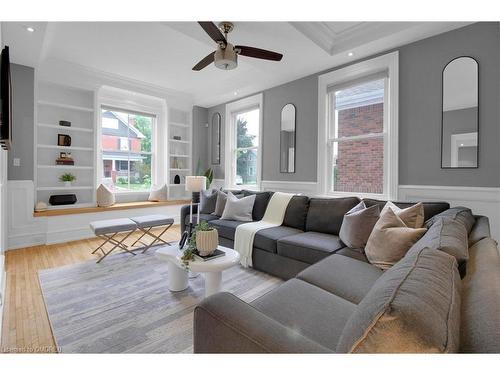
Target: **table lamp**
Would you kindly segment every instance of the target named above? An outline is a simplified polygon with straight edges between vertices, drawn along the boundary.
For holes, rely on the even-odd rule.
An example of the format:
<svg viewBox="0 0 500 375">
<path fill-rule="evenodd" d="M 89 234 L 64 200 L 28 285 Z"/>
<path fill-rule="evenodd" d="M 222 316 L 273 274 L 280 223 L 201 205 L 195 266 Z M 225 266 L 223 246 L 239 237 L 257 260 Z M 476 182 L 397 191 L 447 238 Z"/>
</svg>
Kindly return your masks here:
<svg viewBox="0 0 500 375">
<path fill-rule="evenodd" d="M 191 237 L 193 228 L 193 205 L 197 205 L 197 224 L 199 224 L 200 216 L 200 206 L 199 208 L 200 200 L 200 193 L 206 186 L 206 176 L 186 176 L 185 190 L 192 193 L 192 199 L 190 205 L 190 219 L 188 227 L 188 230 L 183 233 L 180 243 L 180 248 L 182 248 L 186 242 Z"/>
</svg>

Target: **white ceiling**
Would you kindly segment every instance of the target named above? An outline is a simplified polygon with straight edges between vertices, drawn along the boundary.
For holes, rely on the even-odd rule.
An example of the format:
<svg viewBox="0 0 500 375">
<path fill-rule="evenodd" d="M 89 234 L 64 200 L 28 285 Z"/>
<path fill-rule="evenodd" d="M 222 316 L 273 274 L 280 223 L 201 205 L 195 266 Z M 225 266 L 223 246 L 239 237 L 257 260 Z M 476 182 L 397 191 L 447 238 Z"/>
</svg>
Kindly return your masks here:
<svg viewBox="0 0 500 375">
<path fill-rule="evenodd" d="M 54 22 L 34 24 L 35 33 L 28 33 L 25 29 L 27 22 L 18 23 L 2 22 L 2 35 L 4 43 L 11 47 L 11 58 L 13 62 L 36 67 L 42 71 L 55 60 L 63 61 L 99 71 L 188 94 L 196 105 L 210 106 L 224 102 L 268 88 L 363 57 L 466 25 L 467 23 L 447 22 L 236 22 L 234 31 L 229 35 L 230 42 L 273 50 L 285 54 L 282 62 L 270 62 L 240 56 L 238 69 L 223 72 L 212 65 L 197 73 L 190 69 L 202 58 L 215 49 L 215 44 L 195 22 Z M 351 58 L 346 54 L 351 51 L 355 54 Z"/>
</svg>

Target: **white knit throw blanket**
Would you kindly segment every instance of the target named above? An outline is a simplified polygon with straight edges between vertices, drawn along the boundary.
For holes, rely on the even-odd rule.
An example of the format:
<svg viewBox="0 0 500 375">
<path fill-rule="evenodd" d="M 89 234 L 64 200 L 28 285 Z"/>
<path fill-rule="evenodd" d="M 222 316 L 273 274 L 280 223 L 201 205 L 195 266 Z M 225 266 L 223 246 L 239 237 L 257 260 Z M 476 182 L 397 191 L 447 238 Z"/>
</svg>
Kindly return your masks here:
<svg viewBox="0 0 500 375">
<path fill-rule="evenodd" d="M 239 225 L 236 229 L 234 243 L 234 249 L 239 252 L 241 257 L 240 262 L 244 267 L 252 267 L 252 253 L 255 234 L 260 230 L 280 226 L 283 222 L 284 216 L 289 203 L 294 194 L 275 192 L 270 199 L 263 218 L 261 221 L 253 222 Z"/>
</svg>

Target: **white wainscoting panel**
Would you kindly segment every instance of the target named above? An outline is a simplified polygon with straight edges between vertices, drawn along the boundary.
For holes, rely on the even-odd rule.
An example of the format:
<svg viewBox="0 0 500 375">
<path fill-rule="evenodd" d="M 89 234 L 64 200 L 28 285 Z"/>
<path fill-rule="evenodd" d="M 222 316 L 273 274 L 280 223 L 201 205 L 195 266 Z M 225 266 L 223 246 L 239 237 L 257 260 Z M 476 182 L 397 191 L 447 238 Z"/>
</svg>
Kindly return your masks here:
<svg viewBox="0 0 500 375">
<path fill-rule="evenodd" d="M 34 187 L 33 180 L 8 181 L 9 218 L 8 223 L 8 250 L 31 246 L 57 243 L 95 237 L 89 227 L 89 223 L 93 221 L 153 214 L 165 214 L 174 218 L 175 223 L 180 223 L 180 209 L 181 205 L 163 206 L 125 210 L 120 210 L 81 214 L 43 217 L 33 217 Z"/>
<path fill-rule="evenodd" d="M 464 206 L 470 208 L 477 215 L 483 215 L 489 217 L 492 237 L 499 242 L 500 238 L 500 188 L 470 187 L 444 186 L 416 185 L 399 185 L 399 200 L 416 201 L 420 201 L 424 200 L 431 201 L 445 201 L 449 202 L 451 206 Z"/>
<path fill-rule="evenodd" d="M 267 191 L 277 191 L 289 193 L 294 193 L 308 195 L 310 196 L 317 195 L 318 184 L 317 182 L 301 181 L 273 181 L 265 180 L 261 182 L 262 190 Z"/>
</svg>

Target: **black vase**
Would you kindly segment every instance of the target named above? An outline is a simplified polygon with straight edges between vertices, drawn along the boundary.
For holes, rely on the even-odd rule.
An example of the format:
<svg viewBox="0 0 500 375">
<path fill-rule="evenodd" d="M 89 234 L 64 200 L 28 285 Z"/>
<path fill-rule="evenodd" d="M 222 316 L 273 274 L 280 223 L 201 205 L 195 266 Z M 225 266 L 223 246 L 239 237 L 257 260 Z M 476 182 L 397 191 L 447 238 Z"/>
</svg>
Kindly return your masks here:
<svg viewBox="0 0 500 375">
<path fill-rule="evenodd" d="M 174 184 L 180 184 L 180 177 L 179 175 L 175 175 L 174 180 Z"/>
</svg>

